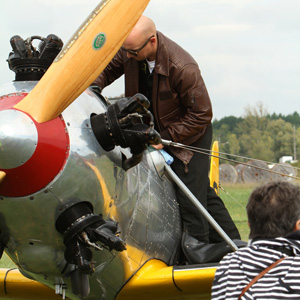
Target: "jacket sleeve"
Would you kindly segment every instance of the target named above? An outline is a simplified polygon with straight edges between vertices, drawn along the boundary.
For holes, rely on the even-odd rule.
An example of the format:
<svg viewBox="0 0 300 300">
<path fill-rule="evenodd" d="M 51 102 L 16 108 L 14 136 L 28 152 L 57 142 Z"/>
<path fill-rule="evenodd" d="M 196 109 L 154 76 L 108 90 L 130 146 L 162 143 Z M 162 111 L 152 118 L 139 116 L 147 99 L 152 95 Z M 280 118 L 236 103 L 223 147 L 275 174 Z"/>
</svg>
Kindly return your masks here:
<svg viewBox="0 0 300 300">
<path fill-rule="evenodd" d="M 95 85 L 100 86 L 101 90 L 112 83 L 117 79 L 124 74 L 123 55 L 123 50 L 120 49 L 116 54 L 109 64 L 107 66 L 94 81 L 91 85 Z"/>
<path fill-rule="evenodd" d="M 177 76 L 172 78 L 172 89 L 176 91 L 180 99 L 183 112 L 182 117 L 168 126 L 168 131 L 171 136 L 173 141 L 181 142 L 189 144 L 196 141 L 190 138 L 196 136 L 198 140 L 204 133 L 207 127 L 211 123 L 212 115 L 212 108 L 210 99 L 204 82 L 197 64 L 189 64 L 184 66 L 181 72 L 176 72 Z"/>
</svg>

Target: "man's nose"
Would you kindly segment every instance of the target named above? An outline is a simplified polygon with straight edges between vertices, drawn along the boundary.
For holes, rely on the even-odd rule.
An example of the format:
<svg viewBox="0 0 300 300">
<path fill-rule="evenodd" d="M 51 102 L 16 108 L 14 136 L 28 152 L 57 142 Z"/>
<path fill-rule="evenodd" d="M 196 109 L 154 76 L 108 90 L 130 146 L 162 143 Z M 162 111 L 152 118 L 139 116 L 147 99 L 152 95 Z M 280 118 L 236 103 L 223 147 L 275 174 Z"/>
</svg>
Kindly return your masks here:
<svg viewBox="0 0 300 300">
<path fill-rule="evenodd" d="M 136 57 L 128 52 L 126 52 L 127 56 L 127 58 L 133 58 Z"/>
</svg>

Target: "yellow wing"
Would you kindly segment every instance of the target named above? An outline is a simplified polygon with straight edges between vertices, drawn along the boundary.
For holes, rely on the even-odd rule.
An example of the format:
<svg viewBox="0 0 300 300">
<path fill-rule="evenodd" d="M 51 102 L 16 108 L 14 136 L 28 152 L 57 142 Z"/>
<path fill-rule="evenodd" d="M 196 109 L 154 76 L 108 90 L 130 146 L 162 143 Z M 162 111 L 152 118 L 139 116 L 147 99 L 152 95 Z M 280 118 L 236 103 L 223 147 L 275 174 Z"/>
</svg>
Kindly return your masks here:
<svg viewBox="0 0 300 300">
<path fill-rule="evenodd" d="M 12 299 L 16 300 L 20 299 L 41 300 L 39 299 L 48 300 L 53 300 L 57 299 L 58 300 L 63 298 L 59 295 L 55 294 L 54 290 L 38 282 L 29 279 L 25 277 L 16 269 L 0 269 L 0 299 Z"/>
<path fill-rule="evenodd" d="M 136 300 L 140 299 L 147 300 L 169 300 L 192 299 L 211 299 L 211 288 L 216 268 L 216 265 L 211 264 L 201 265 L 177 266 L 168 266 L 160 260 L 152 259 L 147 262 L 127 283 L 119 293 L 116 298 L 118 300 Z"/>
<path fill-rule="evenodd" d="M 201 265 L 177 266 L 167 266 L 164 262 L 155 259 L 151 259 L 144 264 L 131 278 L 117 295 L 115 300 L 154 300 L 169 300 L 192 299 L 211 299 L 211 288 L 216 268 L 216 265 L 211 264 Z M 60 295 L 56 295 L 55 291 L 35 281 L 26 278 L 16 269 L 0 269 L 0 299 L 12 299 L 16 300 L 27 299 L 35 300 L 44 299 L 62 299 Z"/>
</svg>

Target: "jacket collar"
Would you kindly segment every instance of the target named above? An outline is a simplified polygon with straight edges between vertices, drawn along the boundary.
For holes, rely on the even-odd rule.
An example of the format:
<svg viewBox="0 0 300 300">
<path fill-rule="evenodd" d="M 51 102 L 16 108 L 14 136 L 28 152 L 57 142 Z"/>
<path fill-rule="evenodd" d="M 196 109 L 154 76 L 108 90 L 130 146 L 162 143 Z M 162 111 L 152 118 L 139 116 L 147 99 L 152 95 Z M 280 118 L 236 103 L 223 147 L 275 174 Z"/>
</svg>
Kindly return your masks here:
<svg viewBox="0 0 300 300">
<path fill-rule="evenodd" d="M 296 231 L 291 234 L 285 237 L 279 237 L 271 239 L 263 239 L 261 240 L 249 241 L 249 245 L 256 246 L 260 247 L 260 246 L 264 247 L 273 246 L 282 246 L 288 248 L 293 248 L 295 252 L 299 255 L 300 253 L 300 231 Z"/>
<path fill-rule="evenodd" d="M 161 33 L 162 32 L 157 31 L 157 40 L 158 44 L 156 57 L 155 64 L 155 72 L 164 76 L 169 76 L 169 53 L 168 49 L 166 45 L 169 43 L 169 39 Z M 123 51 L 124 59 L 124 63 L 126 63 L 130 62 L 136 65 L 138 65 L 138 61 L 137 61 L 133 58 L 128 58 L 125 51 L 121 49 L 119 51 Z"/>
<path fill-rule="evenodd" d="M 166 76 L 169 76 L 169 52 L 167 47 L 168 43 L 168 40 L 161 32 L 157 31 L 157 40 L 158 44 L 156 57 L 155 70 L 156 73 Z"/>
</svg>

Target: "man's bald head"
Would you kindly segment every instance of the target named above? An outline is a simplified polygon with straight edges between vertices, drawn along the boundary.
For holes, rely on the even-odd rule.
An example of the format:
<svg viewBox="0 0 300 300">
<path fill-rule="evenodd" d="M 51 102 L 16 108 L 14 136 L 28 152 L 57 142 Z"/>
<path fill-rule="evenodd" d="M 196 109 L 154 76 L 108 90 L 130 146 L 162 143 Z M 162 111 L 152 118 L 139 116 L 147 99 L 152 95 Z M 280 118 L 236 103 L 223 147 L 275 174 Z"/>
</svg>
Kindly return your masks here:
<svg viewBox="0 0 300 300">
<path fill-rule="evenodd" d="M 147 17 L 143 15 L 142 15 L 127 38 L 125 42 L 130 44 L 132 42 L 140 41 L 142 42 L 147 38 L 151 36 L 156 34 L 156 27 L 153 21 Z"/>
<path fill-rule="evenodd" d="M 124 49 L 130 49 L 134 50 L 138 49 L 152 36 L 154 36 L 154 39 L 150 41 L 149 45 L 145 51 L 146 57 L 151 56 L 151 57 L 155 57 L 157 45 L 156 34 L 156 27 L 153 21 L 149 18 L 143 15 L 142 15 L 126 39 L 123 44 Z"/>
</svg>

